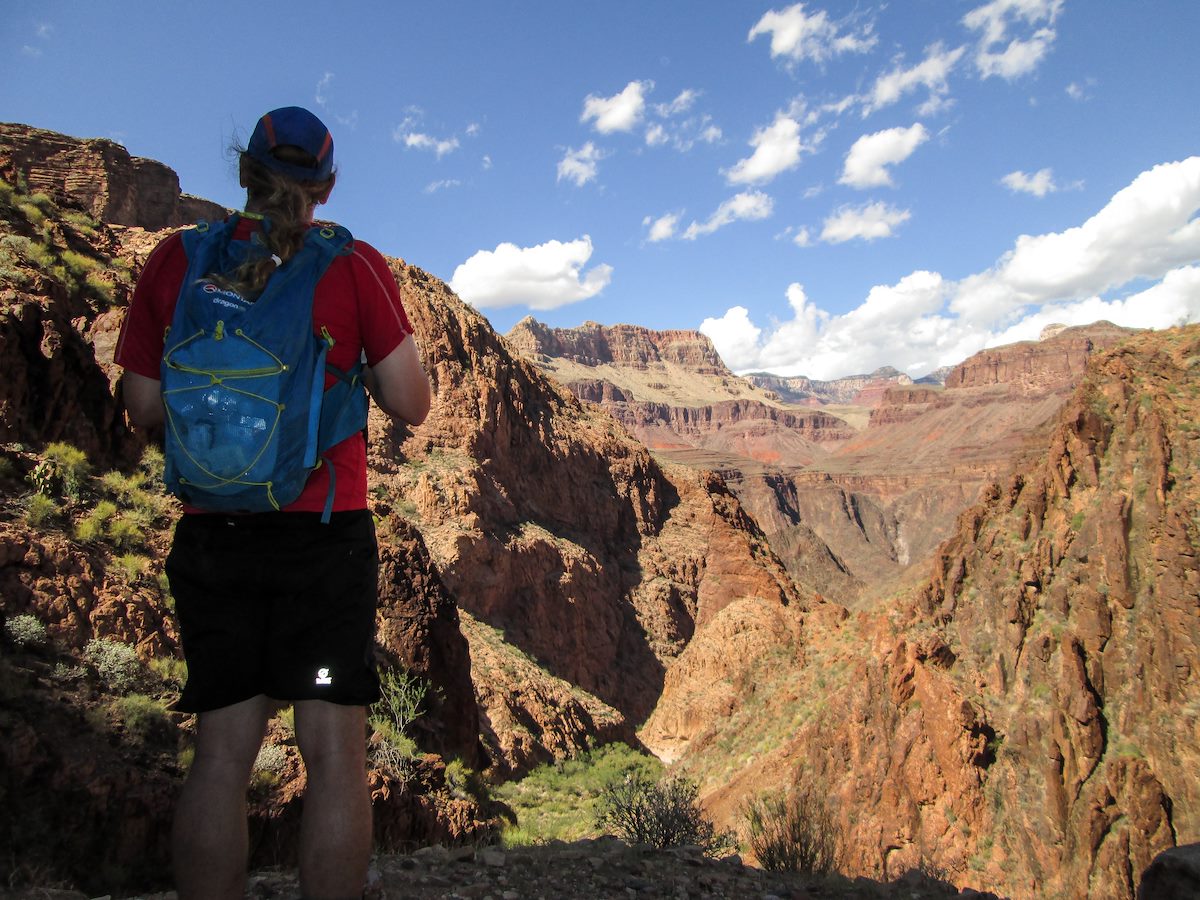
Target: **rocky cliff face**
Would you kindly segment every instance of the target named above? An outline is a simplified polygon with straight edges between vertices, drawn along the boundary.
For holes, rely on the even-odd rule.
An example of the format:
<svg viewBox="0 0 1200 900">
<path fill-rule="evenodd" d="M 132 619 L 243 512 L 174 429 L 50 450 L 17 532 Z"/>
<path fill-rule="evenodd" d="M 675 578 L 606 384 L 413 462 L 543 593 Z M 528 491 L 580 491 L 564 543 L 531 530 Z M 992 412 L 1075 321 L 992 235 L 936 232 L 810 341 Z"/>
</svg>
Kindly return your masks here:
<svg viewBox="0 0 1200 900">
<path fill-rule="evenodd" d="M 106 139 L 83 140 L 20 124 L 0 123 L 0 178 L 14 185 L 25 185 L 30 193 L 43 192 L 59 203 L 82 209 L 95 219 L 111 224 L 137 226 L 152 231 L 189 224 L 201 219 L 223 218 L 228 211 L 213 202 L 181 194 L 177 173 L 158 161 L 132 156 L 121 145 Z"/>
<path fill-rule="evenodd" d="M 751 383 L 776 395 L 787 402 L 804 405 L 846 404 L 874 407 L 883 392 L 894 385 L 908 386 L 913 383 L 912 378 L 887 365 L 869 374 L 849 376 L 829 381 L 824 381 L 803 377 L 785 377 L 762 373 L 752 373 L 745 376 Z"/>
<path fill-rule="evenodd" d="M 610 364 L 646 369 L 659 364 L 673 364 L 703 375 L 733 377 L 707 337 L 698 331 L 686 330 L 653 331 L 640 326 L 621 324 L 607 327 L 594 322 L 587 322 L 578 328 L 562 329 L 551 328 L 527 316 L 504 337 L 522 355 L 530 358 L 565 359 L 587 366 Z"/>
<path fill-rule="evenodd" d="M 670 672 L 662 701 L 642 734 L 651 748 L 668 750 L 711 785 L 710 807 L 731 815 L 746 792 L 795 785 L 824 797 L 842 832 L 844 859 L 854 867 L 892 877 L 914 864 L 937 868 L 957 884 L 985 885 L 1003 895 L 1130 897 L 1155 852 L 1200 836 L 1195 793 L 1200 652 L 1200 480 L 1196 479 L 1200 413 L 1200 326 L 1140 336 L 1090 360 L 1086 380 L 1055 416 L 1041 456 L 993 486 L 959 518 L 954 535 L 938 549 L 929 580 L 877 612 L 845 617 L 815 606 L 800 640 L 775 640 L 769 622 L 739 632 L 741 642 L 776 646 L 785 661 L 742 653 L 725 679 L 736 687 L 718 710 L 708 706 L 700 666 L 689 671 L 690 656 L 710 653 L 697 638 Z M 731 752 L 751 762 L 727 767 Z"/>
</svg>

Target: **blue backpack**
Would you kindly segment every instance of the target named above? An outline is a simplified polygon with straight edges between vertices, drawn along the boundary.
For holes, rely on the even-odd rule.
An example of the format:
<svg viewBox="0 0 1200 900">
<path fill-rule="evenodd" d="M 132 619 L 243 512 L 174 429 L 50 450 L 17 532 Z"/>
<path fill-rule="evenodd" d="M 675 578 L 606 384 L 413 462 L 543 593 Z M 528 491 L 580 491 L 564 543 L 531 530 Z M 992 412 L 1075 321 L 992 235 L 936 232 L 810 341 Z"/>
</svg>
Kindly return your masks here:
<svg viewBox="0 0 1200 900">
<path fill-rule="evenodd" d="M 164 480 L 169 491 L 197 508 L 222 512 L 261 512 L 279 509 L 294 501 L 328 449 L 366 426 L 368 398 L 361 380 L 362 362 L 346 373 L 326 364 L 326 354 L 334 341 L 323 327 L 321 337 L 314 336 L 312 309 L 315 286 L 336 255 L 350 252 L 351 234 L 340 226 L 310 228 L 301 250 L 273 273 L 260 296 L 252 302 L 211 282 L 206 274 L 231 271 L 251 254 L 266 252 L 251 241 L 234 241 L 237 215 L 219 224 L 202 223 L 181 235 L 189 264 L 166 338 L 161 366 L 161 387 L 165 410 Z M 328 521 L 334 500 L 334 476 L 330 465 L 330 485 L 322 521 Z M 325 391 L 326 371 L 336 375 L 336 383 Z"/>
</svg>

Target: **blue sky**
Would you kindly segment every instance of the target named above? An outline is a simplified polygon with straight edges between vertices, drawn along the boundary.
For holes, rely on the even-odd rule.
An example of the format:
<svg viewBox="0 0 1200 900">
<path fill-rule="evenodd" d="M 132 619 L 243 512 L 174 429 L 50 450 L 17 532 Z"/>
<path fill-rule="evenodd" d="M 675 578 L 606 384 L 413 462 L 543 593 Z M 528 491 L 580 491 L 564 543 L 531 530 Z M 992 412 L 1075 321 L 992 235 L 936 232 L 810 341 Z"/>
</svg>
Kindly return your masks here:
<svg viewBox="0 0 1200 900">
<path fill-rule="evenodd" d="M 592 321 L 704 330 L 732 368 L 830 379 L 890 364 L 917 376 L 990 345 L 1035 337 L 1046 324 L 1108 320 L 1149 328 L 1200 320 L 1200 59 L 1200 4 L 1193 0 L 911 0 L 787 4 L 741 0 L 609 0 L 603 3 L 524 2 L 348 3 L 271 3 L 69 2 L 9 3 L 0 32 L 0 118 L 85 137 L 109 137 L 178 171 L 184 191 L 234 206 L 241 201 L 229 148 L 268 108 L 296 104 L 314 109 L 333 130 L 340 183 L 324 212 L 382 250 L 446 280 L 503 332 L 527 314 L 560 328 Z"/>
</svg>

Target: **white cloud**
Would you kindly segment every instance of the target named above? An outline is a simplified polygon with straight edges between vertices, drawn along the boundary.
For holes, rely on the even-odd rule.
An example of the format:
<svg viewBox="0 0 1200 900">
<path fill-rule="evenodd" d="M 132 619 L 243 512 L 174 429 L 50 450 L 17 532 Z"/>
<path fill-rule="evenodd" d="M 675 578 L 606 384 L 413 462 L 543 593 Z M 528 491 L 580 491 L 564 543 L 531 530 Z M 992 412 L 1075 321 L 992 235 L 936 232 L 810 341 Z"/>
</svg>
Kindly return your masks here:
<svg viewBox="0 0 1200 900">
<path fill-rule="evenodd" d="M 949 89 L 948 76 L 966 51 L 965 46 L 948 50 L 939 42 L 927 47 L 925 59 L 913 67 L 906 69 L 898 67 L 878 78 L 865 101 L 863 112 L 864 117 L 879 109 L 897 102 L 906 94 L 923 87 L 931 93 L 925 105 L 925 114 L 945 105 Z"/>
<path fill-rule="evenodd" d="M 772 58 L 783 56 L 796 63 L 806 59 L 819 63 L 846 52 L 864 53 L 873 48 L 877 41 L 869 26 L 852 33 L 842 33 L 840 23 L 831 22 L 825 10 L 818 10 L 810 15 L 806 13 L 804 3 L 797 3 L 782 10 L 772 10 L 763 15 L 750 31 L 747 40 L 751 41 L 762 35 L 770 35 L 770 51 Z"/>
<path fill-rule="evenodd" d="M 423 133 L 403 130 L 399 127 L 393 134 L 393 139 L 411 149 L 434 151 L 438 159 L 459 148 L 458 138 L 439 139 Z"/>
<path fill-rule="evenodd" d="M 33 58 L 37 58 L 43 56 L 43 51 L 39 48 L 26 44 L 21 46 L 21 51 L 23 55 Z"/>
<path fill-rule="evenodd" d="M 580 117 L 581 122 L 594 121 L 594 128 L 601 134 L 632 131 L 642 120 L 646 105 L 645 96 L 653 87 L 653 81 L 632 81 L 618 94 L 607 98 L 589 95 L 585 98 L 583 111 Z"/>
<path fill-rule="evenodd" d="M 821 238 L 828 243 L 841 243 L 856 239 L 871 241 L 892 236 L 896 227 L 911 218 L 911 213 L 907 210 L 901 210 L 880 201 L 859 207 L 842 207 L 825 220 Z"/>
<path fill-rule="evenodd" d="M 328 99 L 328 90 L 332 83 L 334 77 L 334 73 L 326 71 L 318 82 L 315 93 L 315 101 L 320 107 L 325 107 Z"/>
<path fill-rule="evenodd" d="M 1126 327 L 1160 328 L 1200 321 L 1200 156 L 1162 165 L 1141 174 L 1084 224 L 1053 235 L 1023 236 L 991 269 L 956 282 L 945 281 L 937 272 L 916 271 L 892 285 L 874 286 L 857 309 L 833 316 L 808 299 L 799 283 L 787 288 L 792 317 L 764 328 L 755 323 L 744 305 L 730 308 L 723 317 L 706 319 L 700 326 L 734 372 L 763 371 L 828 379 L 864 372 L 890 364 L 917 377 L 939 366 L 960 362 L 985 347 L 1037 338 L 1047 324 L 1084 325 L 1103 318 Z M 1136 293 L 1106 298 L 1104 292 L 1136 284 Z"/>
<path fill-rule="evenodd" d="M 469 123 L 465 130 L 466 135 L 470 137 L 475 137 L 479 135 L 481 131 L 481 126 L 477 123 Z"/>
<path fill-rule="evenodd" d="M 956 314 L 973 319 L 1001 320 L 1026 307 L 1099 294 L 1139 278 L 1152 280 L 1162 278 L 1167 271 L 1200 259 L 1200 156 L 1161 165 L 1140 174 L 1131 184 L 1115 194 L 1102 210 L 1079 226 L 1057 233 L 1019 237 L 1014 248 L 1003 256 L 992 270 L 964 279 L 952 306 Z"/>
<path fill-rule="evenodd" d="M 673 117 L 688 111 L 700 96 L 699 92 L 693 89 L 684 89 L 670 104 L 659 104 L 654 109 L 660 117 L 667 118 Z"/>
<path fill-rule="evenodd" d="M 761 191 L 749 191 L 740 193 L 722 203 L 706 222 L 700 223 L 693 221 L 688 227 L 682 236 L 684 240 L 693 240 L 700 236 L 710 234 L 724 226 L 740 220 L 748 221 L 759 220 L 769 217 L 773 211 L 773 200 Z"/>
<path fill-rule="evenodd" d="M 716 143 L 723 139 L 723 132 L 717 125 L 707 125 L 701 132 L 699 136 L 700 140 L 706 143 Z"/>
<path fill-rule="evenodd" d="M 599 160 L 605 155 L 591 142 L 587 142 L 584 146 L 578 149 L 567 149 L 563 159 L 557 165 L 557 181 L 567 180 L 573 182 L 577 186 L 582 186 L 597 177 Z"/>
<path fill-rule="evenodd" d="M 1048 53 L 1056 37 L 1053 25 L 1063 6 L 1064 0 L 993 0 L 970 11 L 961 21 L 966 27 L 981 34 L 975 57 L 976 67 L 983 78 L 998 76 L 1010 80 L 1032 71 Z M 1039 27 L 1026 37 L 1012 37 L 1010 31 L 1015 26 L 1031 29 L 1043 22 L 1047 24 Z"/>
<path fill-rule="evenodd" d="M 650 228 L 647 239 L 651 243 L 670 239 L 674 237 L 680 216 L 670 212 L 656 219 L 647 216 L 642 223 Z"/>
<path fill-rule="evenodd" d="M 583 268 L 593 253 L 591 238 L 585 235 L 579 239 L 565 243 L 554 240 L 532 247 L 522 248 L 510 243 L 502 243 L 493 251 L 480 250 L 456 268 L 449 285 L 463 300 L 478 308 L 498 308 L 522 305 L 537 310 L 549 310 L 590 298 L 601 292 L 611 282 L 612 266 L 598 263 L 584 274 Z"/>
<path fill-rule="evenodd" d="M 813 242 L 812 236 L 810 230 L 806 227 L 800 227 L 792 238 L 793 243 L 799 247 L 807 247 L 812 246 Z"/>
<path fill-rule="evenodd" d="M 1005 175 L 1001 180 L 1003 184 L 1015 193 L 1027 193 L 1040 198 L 1059 189 L 1053 178 L 1053 174 L 1051 168 L 1044 168 L 1031 175 L 1019 170 Z"/>
<path fill-rule="evenodd" d="M 799 164 L 803 147 L 801 140 L 799 122 L 780 113 L 772 125 L 758 129 L 750 141 L 755 150 L 751 156 L 743 159 L 725 173 L 727 181 L 732 184 L 756 184 L 768 182 L 781 173 L 795 167 Z"/>
<path fill-rule="evenodd" d="M 461 186 L 461 181 L 457 179 L 445 179 L 435 181 L 428 184 L 424 189 L 424 193 L 431 194 L 447 189 Z"/>
<path fill-rule="evenodd" d="M 647 128 L 645 136 L 645 141 L 648 146 L 660 146 L 667 143 L 670 139 L 666 129 L 661 124 L 655 123 Z"/>
<path fill-rule="evenodd" d="M 858 188 L 889 186 L 893 183 L 887 167 L 901 162 L 908 158 L 930 136 L 922 124 L 918 123 L 908 128 L 893 128 L 860 137 L 852 146 L 846 157 L 843 172 L 838 182 Z"/>
</svg>

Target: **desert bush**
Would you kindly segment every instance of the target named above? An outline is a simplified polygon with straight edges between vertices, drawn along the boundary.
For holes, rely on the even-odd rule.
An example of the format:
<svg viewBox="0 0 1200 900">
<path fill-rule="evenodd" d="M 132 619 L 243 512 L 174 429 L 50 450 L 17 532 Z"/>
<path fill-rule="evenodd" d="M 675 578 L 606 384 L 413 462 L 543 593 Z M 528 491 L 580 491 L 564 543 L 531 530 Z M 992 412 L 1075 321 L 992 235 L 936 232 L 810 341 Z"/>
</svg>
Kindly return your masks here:
<svg viewBox="0 0 1200 900">
<path fill-rule="evenodd" d="M 187 665 L 184 659 L 170 656 L 152 658 L 150 665 L 152 672 L 161 679 L 164 684 L 174 689 L 182 689 L 187 679 Z"/>
<path fill-rule="evenodd" d="M 133 553 L 126 553 L 116 558 L 113 563 L 122 573 L 128 582 L 133 583 L 140 579 L 149 566 L 150 560 L 144 555 Z"/>
<path fill-rule="evenodd" d="M 596 826 L 608 830 L 628 843 L 637 843 L 659 848 L 683 846 L 698 846 L 709 856 L 732 849 L 737 845 L 729 832 L 718 832 L 713 824 L 706 818 L 698 800 L 698 785 L 684 776 L 670 776 L 657 783 L 635 772 L 605 786 L 596 818 Z"/>
<path fill-rule="evenodd" d="M 43 644 L 48 634 L 45 625 L 33 615 L 27 614 L 21 614 L 8 619 L 5 623 L 5 630 L 11 640 L 18 645 L 23 647 Z"/>
<path fill-rule="evenodd" d="M 406 733 L 407 728 L 423 713 L 421 707 L 428 690 L 428 682 L 400 669 L 387 669 L 380 674 L 381 699 L 371 707 L 368 723 L 375 733 L 371 746 L 371 758 L 375 766 L 405 780 L 412 773 L 412 764 L 419 752 L 417 745 Z"/>
<path fill-rule="evenodd" d="M 76 524 L 75 535 L 77 539 L 84 542 L 101 540 L 106 536 L 111 520 L 117 515 L 117 506 L 110 501 L 100 501 L 91 512 Z"/>
<path fill-rule="evenodd" d="M 33 493 L 25 502 L 25 521 L 28 526 L 36 529 L 45 527 L 57 518 L 60 513 L 60 507 L 55 500 L 41 493 Z"/>
<path fill-rule="evenodd" d="M 116 548 L 129 551 L 134 548 L 142 546 L 145 542 L 145 536 L 142 526 L 132 517 L 117 515 L 108 521 L 105 531 L 108 537 Z"/>
<path fill-rule="evenodd" d="M 139 682 L 142 672 L 141 662 L 133 648 L 126 644 L 105 639 L 93 639 L 85 646 L 85 656 L 109 688 L 119 693 L 126 693 L 132 690 Z"/>
<path fill-rule="evenodd" d="M 252 789 L 264 789 L 278 783 L 286 765 L 288 757 L 285 748 L 280 744 L 267 743 L 261 747 L 253 764 L 251 784 Z"/>
<path fill-rule="evenodd" d="M 75 500 L 79 499 L 83 487 L 90 475 L 92 467 L 83 451 L 66 442 L 55 442 L 48 445 L 43 452 L 43 458 L 49 460 L 55 465 L 62 480 L 62 488 L 65 496 Z"/>
<path fill-rule="evenodd" d="M 156 739 L 165 739 L 170 732 L 171 725 L 168 713 L 163 703 L 146 695 L 134 693 L 114 699 L 110 705 L 128 735 L 137 743 L 146 743 Z"/>
<path fill-rule="evenodd" d="M 778 795 L 752 798 L 743 806 L 743 813 L 748 825 L 748 843 L 755 858 L 763 868 L 772 871 L 824 875 L 834 872 L 838 842 L 835 821 L 824 799 L 809 791 L 794 790 L 783 797 Z"/>
<path fill-rule="evenodd" d="M 521 779 L 504 783 L 494 789 L 496 796 L 515 812 L 517 820 L 504 826 L 501 838 L 506 847 L 541 844 L 554 840 L 572 841 L 597 835 L 595 820 L 601 796 L 607 783 L 621 780 L 631 773 L 639 773 L 649 780 L 657 780 L 662 774 L 662 765 L 657 759 L 621 743 L 612 743 L 584 752 L 573 758 L 554 761 L 538 766 Z"/>
</svg>

